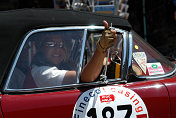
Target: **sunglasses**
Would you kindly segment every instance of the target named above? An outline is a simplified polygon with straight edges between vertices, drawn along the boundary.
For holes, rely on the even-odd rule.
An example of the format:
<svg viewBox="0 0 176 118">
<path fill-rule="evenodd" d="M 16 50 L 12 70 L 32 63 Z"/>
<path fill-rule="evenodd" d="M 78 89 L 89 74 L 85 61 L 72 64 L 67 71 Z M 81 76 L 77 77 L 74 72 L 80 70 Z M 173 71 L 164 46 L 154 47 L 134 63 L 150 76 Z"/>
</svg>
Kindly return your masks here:
<svg viewBox="0 0 176 118">
<path fill-rule="evenodd" d="M 60 48 L 63 48 L 63 42 L 45 42 L 44 45 L 48 47 L 56 47 L 56 46 Z"/>
</svg>

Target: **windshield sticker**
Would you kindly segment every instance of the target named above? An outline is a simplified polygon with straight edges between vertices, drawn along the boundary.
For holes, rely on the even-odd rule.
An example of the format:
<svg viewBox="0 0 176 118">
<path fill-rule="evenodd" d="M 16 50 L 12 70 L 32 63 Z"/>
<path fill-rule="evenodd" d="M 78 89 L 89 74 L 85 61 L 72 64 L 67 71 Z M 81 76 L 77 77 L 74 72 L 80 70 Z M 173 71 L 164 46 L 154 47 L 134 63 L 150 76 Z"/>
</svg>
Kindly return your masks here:
<svg viewBox="0 0 176 118">
<path fill-rule="evenodd" d="M 106 87 L 103 87 L 91 89 L 81 94 L 77 101 L 76 105 L 75 105 L 73 113 L 72 118 L 118 118 L 116 117 L 125 118 L 149 118 L 147 109 L 143 101 L 137 93 L 136 93 L 132 90 L 124 87 L 116 86 L 110 86 Z"/>
<path fill-rule="evenodd" d="M 147 57 L 145 53 L 146 52 L 134 52 L 133 55 L 133 57 L 138 64 L 145 74 L 146 74 L 146 69 Z"/>
<path fill-rule="evenodd" d="M 165 73 L 162 67 L 161 63 L 157 62 L 159 63 L 147 63 L 147 67 L 149 74 L 149 75 L 153 75 L 164 74 Z"/>
<path fill-rule="evenodd" d="M 135 44 L 135 49 L 138 50 L 140 48 L 136 45 Z"/>
</svg>

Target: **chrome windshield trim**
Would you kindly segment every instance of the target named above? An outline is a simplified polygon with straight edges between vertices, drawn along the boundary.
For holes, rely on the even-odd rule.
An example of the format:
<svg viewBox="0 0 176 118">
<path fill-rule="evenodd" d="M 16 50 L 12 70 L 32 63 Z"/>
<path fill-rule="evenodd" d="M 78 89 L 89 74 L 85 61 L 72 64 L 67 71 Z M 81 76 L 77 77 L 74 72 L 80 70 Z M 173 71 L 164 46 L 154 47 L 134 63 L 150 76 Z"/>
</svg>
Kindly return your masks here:
<svg viewBox="0 0 176 118">
<path fill-rule="evenodd" d="M 132 57 L 133 49 L 133 45 L 132 32 L 129 32 L 129 48 L 128 61 L 128 69 L 131 65 L 132 67 Z"/>
</svg>

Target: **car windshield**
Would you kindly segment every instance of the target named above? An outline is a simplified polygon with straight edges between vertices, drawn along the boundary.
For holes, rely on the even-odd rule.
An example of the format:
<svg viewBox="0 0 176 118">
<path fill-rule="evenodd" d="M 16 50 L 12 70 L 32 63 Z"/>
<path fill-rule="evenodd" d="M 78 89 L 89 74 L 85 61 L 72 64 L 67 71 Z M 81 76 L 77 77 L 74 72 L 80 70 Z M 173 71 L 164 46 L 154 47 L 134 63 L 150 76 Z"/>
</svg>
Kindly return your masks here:
<svg viewBox="0 0 176 118">
<path fill-rule="evenodd" d="M 132 67 L 134 71 L 137 76 L 146 76 L 161 75 L 166 74 L 172 72 L 175 67 L 175 65 L 169 61 L 151 46 L 146 42 L 138 35 L 134 32 L 133 33 L 133 54 Z"/>
<path fill-rule="evenodd" d="M 61 75 L 57 75 L 59 69 L 62 73 L 68 72 L 67 71 L 71 70 L 76 72 L 78 69 L 79 62 L 80 58 L 82 41 L 83 35 L 84 30 L 64 30 L 60 31 L 56 30 L 58 31 L 48 31 L 36 32 L 29 36 L 26 41 L 22 49 L 19 53 L 19 57 L 16 62 L 17 62 L 10 79 L 8 86 L 9 89 L 18 89 L 29 88 L 46 87 L 57 86 L 65 84 L 71 84 L 76 83 L 76 76 L 72 81 L 66 82 L 62 82 L 56 81 L 57 76 L 58 77 L 63 78 Z M 43 80 L 39 80 L 43 78 L 47 78 L 49 81 L 47 83 L 47 79 L 45 81 Z M 39 81 L 44 81 L 38 84 L 36 84 L 40 82 Z M 52 71 L 52 73 L 49 72 Z"/>
</svg>

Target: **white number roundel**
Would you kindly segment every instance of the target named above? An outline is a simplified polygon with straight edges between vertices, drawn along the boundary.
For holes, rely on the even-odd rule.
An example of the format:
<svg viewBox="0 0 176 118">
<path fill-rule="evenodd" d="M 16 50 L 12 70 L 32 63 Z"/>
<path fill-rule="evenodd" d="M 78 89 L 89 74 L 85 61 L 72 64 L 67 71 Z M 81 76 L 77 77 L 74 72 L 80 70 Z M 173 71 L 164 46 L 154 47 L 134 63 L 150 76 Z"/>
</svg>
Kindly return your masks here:
<svg viewBox="0 0 176 118">
<path fill-rule="evenodd" d="M 147 109 L 143 101 L 138 94 L 131 90 L 127 88 L 118 86 L 109 86 L 105 87 L 102 87 L 91 89 L 81 94 L 81 95 L 78 99 L 76 105 L 75 105 L 72 118 L 149 118 Z"/>
</svg>

